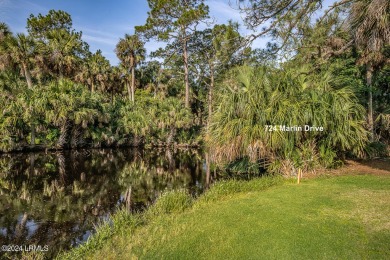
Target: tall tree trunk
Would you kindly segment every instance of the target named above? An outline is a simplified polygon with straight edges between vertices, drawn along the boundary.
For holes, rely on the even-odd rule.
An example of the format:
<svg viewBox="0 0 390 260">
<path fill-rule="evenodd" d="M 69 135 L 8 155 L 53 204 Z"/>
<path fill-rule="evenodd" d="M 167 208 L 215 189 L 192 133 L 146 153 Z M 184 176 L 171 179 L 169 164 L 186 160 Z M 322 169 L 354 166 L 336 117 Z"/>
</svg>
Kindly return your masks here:
<svg viewBox="0 0 390 260">
<path fill-rule="evenodd" d="M 205 153 L 206 165 L 206 189 L 208 189 L 210 185 L 210 178 L 211 174 L 210 167 L 210 156 L 209 152 L 207 152 Z"/>
<path fill-rule="evenodd" d="M 183 41 L 183 51 L 184 67 L 185 85 L 185 107 L 188 108 L 189 108 L 190 104 L 189 106 L 189 84 L 188 67 L 188 58 L 187 45 L 187 41 L 185 38 Z"/>
<path fill-rule="evenodd" d="M 210 65 L 210 85 L 208 95 L 208 114 L 207 129 L 208 129 L 211 122 L 212 108 L 212 96 L 214 85 L 214 70 L 213 72 L 214 67 L 211 63 Z"/>
<path fill-rule="evenodd" d="M 95 87 L 93 79 L 91 81 L 91 92 L 94 92 L 95 91 Z"/>
<path fill-rule="evenodd" d="M 130 102 L 132 99 L 130 85 L 128 81 L 126 81 L 126 84 L 125 82 L 128 92 Z"/>
<path fill-rule="evenodd" d="M 370 137 L 369 139 L 372 143 L 374 140 L 374 133 L 373 114 L 373 105 L 372 86 L 372 81 L 373 69 L 372 64 L 369 63 L 367 66 L 366 78 L 366 82 L 368 89 L 368 129 L 369 127 Z"/>
<path fill-rule="evenodd" d="M 32 88 L 32 81 L 30 72 L 28 68 L 27 64 L 23 64 L 22 67 L 23 65 L 23 69 L 27 84 L 28 88 Z"/>
<path fill-rule="evenodd" d="M 132 70 L 132 75 L 131 90 L 131 101 L 134 102 L 135 88 L 135 68 L 133 65 Z"/>
<path fill-rule="evenodd" d="M 156 84 L 154 97 L 158 96 L 157 95 L 157 93 L 160 88 L 161 69 L 159 69 L 157 77 L 157 84 Z"/>
</svg>

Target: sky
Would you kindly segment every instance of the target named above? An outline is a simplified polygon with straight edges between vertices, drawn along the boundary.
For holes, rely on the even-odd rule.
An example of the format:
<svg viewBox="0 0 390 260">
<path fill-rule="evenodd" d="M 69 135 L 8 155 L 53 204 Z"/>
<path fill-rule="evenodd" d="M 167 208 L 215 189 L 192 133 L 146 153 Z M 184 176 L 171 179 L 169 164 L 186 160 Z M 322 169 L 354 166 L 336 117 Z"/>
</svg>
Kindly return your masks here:
<svg viewBox="0 0 390 260">
<path fill-rule="evenodd" d="M 103 55 L 110 61 L 111 65 L 117 65 L 119 61 L 116 56 L 114 50 L 117 43 L 126 33 L 130 34 L 134 34 L 134 26 L 145 24 L 149 8 L 146 0 L 117 0 L 113 1 L 101 0 L 0 0 L 0 22 L 8 23 L 13 33 L 26 32 L 26 27 L 27 19 L 32 13 L 36 16 L 40 13 L 45 16 L 50 9 L 63 10 L 67 12 L 71 15 L 73 22 L 73 28 L 77 31 L 82 31 L 83 38 L 90 46 L 90 50 L 94 52 L 99 49 L 101 50 Z M 216 23 L 225 23 L 229 20 L 237 21 L 242 24 L 242 18 L 239 12 L 231 7 L 228 0 L 205 0 L 210 9 L 210 15 Z M 160 42 L 152 41 L 145 44 L 148 53 L 164 46 Z M 266 38 L 259 38 L 251 46 L 257 48 L 265 47 L 266 42 L 270 40 Z M 252 33 L 242 25 L 240 31 L 243 36 Z"/>
</svg>

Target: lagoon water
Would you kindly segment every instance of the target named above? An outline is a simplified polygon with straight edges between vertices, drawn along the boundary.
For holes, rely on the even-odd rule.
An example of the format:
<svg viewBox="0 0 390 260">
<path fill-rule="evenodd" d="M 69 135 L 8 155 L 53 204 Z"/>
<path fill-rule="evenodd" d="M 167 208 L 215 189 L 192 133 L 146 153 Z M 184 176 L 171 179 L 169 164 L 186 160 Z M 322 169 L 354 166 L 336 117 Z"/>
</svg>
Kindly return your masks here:
<svg viewBox="0 0 390 260">
<path fill-rule="evenodd" d="M 45 255 L 50 258 L 55 255 L 61 250 L 66 250 L 83 242 L 94 232 L 94 225 L 105 219 L 119 207 L 124 207 L 132 211 L 140 211 L 152 203 L 163 191 L 183 188 L 195 195 L 199 194 L 203 191 L 210 180 L 206 180 L 205 166 L 202 154 L 195 150 L 180 150 L 174 151 L 163 149 L 146 150 L 124 149 L 96 149 L 92 150 L 67 151 L 44 153 L 17 153 L 0 155 L 0 245 L 24 245 L 48 246 L 49 252 Z"/>
</svg>

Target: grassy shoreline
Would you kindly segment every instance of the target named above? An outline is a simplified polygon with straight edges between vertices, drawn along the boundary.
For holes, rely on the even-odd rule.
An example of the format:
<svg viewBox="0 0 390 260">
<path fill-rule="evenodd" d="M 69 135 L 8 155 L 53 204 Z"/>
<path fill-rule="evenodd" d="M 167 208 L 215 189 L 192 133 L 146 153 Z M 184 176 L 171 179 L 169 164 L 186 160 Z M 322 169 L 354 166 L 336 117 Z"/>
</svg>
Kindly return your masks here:
<svg viewBox="0 0 390 260">
<path fill-rule="evenodd" d="M 245 181 L 230 180 L 218 182 L 195 201 L 184 191 L 166 193 L 151 207 L 145 213 L 130 215 L 123 211 L 114 214 L 111 223 L 104 223 L 98 227 L 97 233 L 81 246 L 59 255 L 56 259 L 100 259 L 104 258 L 127 259 L 131 257 L 169 259 L 175 258 L 212 259 L 258 258 L 318 258 L 322 259 L 347 258 L 371 258 L 384 259 L 390 257 L 390 250 L 387 245 L 390 240 L 390 223 L 386 217 L 390 212 L 390 176 L 379 176 L 358 175 L 354 176 L 322 177 L 303 181 L 302 185 L 297 185 L 290 180 L 268 177 Z"/>
<path fill-rule="evenodd" d="M 263 190 L 276 185 L 282 185 L 286 180 L 281 177 L 263 177 L 252 181 L 236 180 L 221 181 L 216 183 L 206 192 L 197 199 L 193 199 L 186 191 L 180 190 L 164 193 L 153 205 L 144 212 L 139 214 L 131 214 L 124 210 L 119 210 L 111 216 L 111 221 L 100 223 L 96 229 L 96 233 L 89 238 L 87 242 L 67 252 L 60 253 L 56 259 L 72 259 L 79 258 L 89 254 L 101 248 L 104 243 L 116 235 L 122 235 L 128 232 L 132 232 L 137 228 L 150 224 L 160 218 L 168 217 L 173 214 L 180 214 L 185 210 L 191 207 L 195 208 L 207 203 L 223 199 L 227 199 L 236 193 Z"/>
</svg>

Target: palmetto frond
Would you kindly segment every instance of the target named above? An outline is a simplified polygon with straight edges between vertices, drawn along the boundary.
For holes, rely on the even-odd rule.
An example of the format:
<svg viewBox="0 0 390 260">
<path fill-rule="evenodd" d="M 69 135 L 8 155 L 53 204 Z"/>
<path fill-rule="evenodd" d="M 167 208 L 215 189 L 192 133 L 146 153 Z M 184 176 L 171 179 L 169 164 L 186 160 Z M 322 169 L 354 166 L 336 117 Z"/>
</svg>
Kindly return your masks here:
<svg viewBox="0 0 390 260">
<path fill-rule="evenodd" d="M 145 58 L 146 51 L 144 47 L 144 43 L 141 41 L 137 35 L 131 35 L 125 34 L 125 37 L 119 41 L 116 47 L 115 51 L 118 57 L 124 66 L 125 66 L 130 69 L 137 66 L 137 64 Z"/>
<path fill-rule="evenodd" d="M 365 64 L 372 61 L 373 65 L 383 63 L 387 58 L 387 63 L 389 58 L 383 55 L 383 47 L 390 44 L 390 1 L 386 0 L 356 0 L 352 5 L 350 16 L 350 24 L 357 47 L 363 51 L 363 55 L 361 57 L 361 62 Z"/>
<path fill-rule="evenodd" d="M 263 68 L 257 69 L 249 67 L 241 67 L 233 72 L 224 85 L 219 86 L 217 101 L 210 128 L 210 132 L 206 138 L 210 147 L 214 153 L 214 158 L 218 161 L 231 161 L 248 155 L 253 161 L 263 157 L 273 158 L 278 157 L 291 156 L 299 146 L 309 140 L 319 144 L 326 145 L 327 149 L 333 149 L 339 151 L 356 150 L 361 151 L 367 136 L 363 126 L 363 107 L 359 105 L 352 91 L 347 88 L 332 90 L 328 75 L 324 75 L 321 82 L 312 81 L 309 77 L 296 71 L 274 70 Z M 324 127 L 324 132 L 286 131 L 266 131 L 266 125 L 308 126 L 320 126 Z"/>
</svg>

